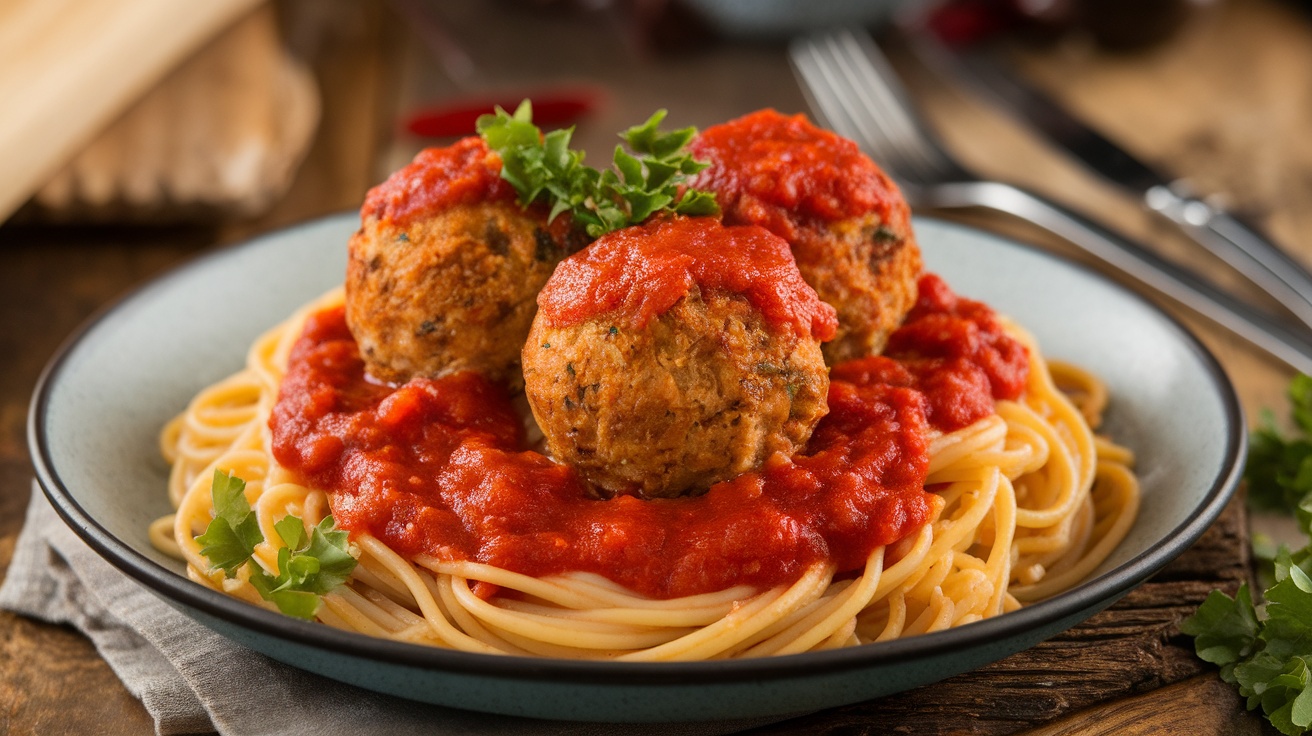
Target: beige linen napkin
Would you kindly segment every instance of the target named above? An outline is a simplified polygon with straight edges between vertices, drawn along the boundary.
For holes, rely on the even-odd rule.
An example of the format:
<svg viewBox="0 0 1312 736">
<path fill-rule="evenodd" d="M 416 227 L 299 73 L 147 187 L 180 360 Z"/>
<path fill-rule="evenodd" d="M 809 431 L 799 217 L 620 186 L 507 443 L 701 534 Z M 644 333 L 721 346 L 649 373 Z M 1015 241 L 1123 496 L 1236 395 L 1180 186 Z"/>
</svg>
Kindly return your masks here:
<svg viewBox="0 0 1312 736">
<path fill-rule="evenodd" d="M 0 608 L 54 623 L 69 623 L 88 636 L 131 693 L 140 699 L 154 719 L 160 736 L 213 731 L 228 735 L 330 736 L 410 733 L 478 735 L 485 734 L 659 734 L 663 736 L 724 734 L 780 720 L 773 718 L 728 722 L 669 724 L 610 724 L 561 722 L 482 714 L 414 702 L 368 691 L 293 668 L 234 643 L 183 615 L 101 558 L 63 523 L 34 482 L 26 520 L 0 593 Z M 251 689 L 251 682 L 261 682 L 258 692 Z"/>
</svg>

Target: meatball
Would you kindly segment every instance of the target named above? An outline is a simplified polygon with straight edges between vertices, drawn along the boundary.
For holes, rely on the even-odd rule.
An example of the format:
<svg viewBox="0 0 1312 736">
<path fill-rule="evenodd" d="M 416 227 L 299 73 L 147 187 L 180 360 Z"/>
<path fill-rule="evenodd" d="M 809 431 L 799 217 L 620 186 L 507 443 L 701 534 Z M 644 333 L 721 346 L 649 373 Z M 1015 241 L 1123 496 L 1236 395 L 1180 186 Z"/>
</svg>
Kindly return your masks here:
<svg viewBox="0 0 1312 736">
<path fill-rule="evenodd" d="M 372 377 L 397 384 L 417 375 L 436 377 L 462 370 L 473 370 L 515 388 L 520 384 L 519 355 L 536 310 L 535 296 L 567 249 L 570 233 L 560 220 L 551 228 L 540 213 L 519 208 L 509 185 L 499 177 L 500 161 L 478 138 L 468 138 L 448 148 L 429 149 L 368 194 L 362 212 L 362 228 L 351 238 L 345 286 L 348 322 Z"/>
<path fill-rule="evenodd" d="M 759 467 L 773 453 L 793 454 L 804 446 L 817 422 L 827 413 L 828 375 L 819 343 L 834 333 L 834 313 L 802 280 L 785 242 L 759 227 L 727 227 L 710 218 L 670 218 L 611 233 L 563 262 L 538 297 L 540 309 L 522 353 L 526 395 L 553 457 L 574 467 L 603 495 L 629 493 L 646 497 L 670 497 L 704 491 L 715 483 Z"/>
<path fill-rule="evenodd" d="M 773 110 L 763 110 L 705 130 L 689 144 L 694 157 L 711 165 L 693 179 L 691 186 L 715 192 L 727 224 L 760 224 L 789 242 L 803 277 L 838 312 L 838 334 L 824 349 L 828 360 L 835 362 L 879 352 L 892 332 L 915 302 L 917 280 L 923 264 L 912 232 L 909 208 L 894 183 L 850 141 L 813 125 L 803 115 L 785 116 Z"/>
</svg>

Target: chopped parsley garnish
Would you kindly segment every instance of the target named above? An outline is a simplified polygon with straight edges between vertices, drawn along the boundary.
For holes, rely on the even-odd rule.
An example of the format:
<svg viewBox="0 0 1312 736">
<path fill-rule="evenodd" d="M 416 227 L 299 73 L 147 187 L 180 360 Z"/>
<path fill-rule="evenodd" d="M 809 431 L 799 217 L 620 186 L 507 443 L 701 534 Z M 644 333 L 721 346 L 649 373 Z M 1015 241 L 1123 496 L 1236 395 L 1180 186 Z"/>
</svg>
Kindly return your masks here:
<svg viewBox="0 0 1312 736">
<path fill-rule="evenodd" d="M 247 566 L 250 582 L 264 599 L 274 603 L 282 613 L 311 620 L 321 605 L 321 597 L 346 581 L 356 564 L 356 559 L 349 553 L 348 532 L 336 529 L 333 517 L 327 516 L 307 534 L 303 520 L 289 515 L 274 524 L 275 529 L 283 544 L 278 553 L 278 575 L 271 575 L 252 559 L 256 546 L 265 541 L 256 516 L 244 497 L 245 481 L 222 471 L 215 471 L 211 489 L 215 516 L 204 533 L 195 539 L 201 546 L 201 554 L 210 560 L 212 570 L 222 569 L 227 577 L 232 578 L 243 565 Z"/>
<path fill-rule="evenodd" d="M 658 128 L 667 111 L 659 110 L 642 125 L 632 127 L 620 136 L 634 153 L 617 144 L 610 169 L 600 171 L 583 164 L 584 153 L 569 148 L 573 127 L 543 134 L 532 122 L 531 101 L 523 100 L 512 115 L 499 107 L 494 114 L 480 116 L 475 127 L 486 143 L 503 158 L 501 176 L 517 190 L 521 206 L 540 201 L 550 204 L 549 221 L 567 211 L 594 238 L 616 229 L 640 223 L 658 211 L 690 215 L 715 215 L 720 211 L 712 193 L 686 187 L 688 179 L 709 165 L 694 159 L 685 147 L 697 132 L 693 126 L 665 133 Z"/>
<path fill-rule="evenodd" d="M 1213 591 L 1195 614 L 1181 623 L 1181 632 L 1194 637 L 1196 653 L 1204 660 L 1219 665 L 1222 679 L 1237 686 L 1249 709 L 1261 708 L 1275 728 L 1291 736 L 1307 733 L 1312 727 L 1312 616 L 1312 458 L 1312 378 L 1301 374 L 1292 381 L 1289 391 L 1296 434 L 1287 438 L 1275 430 L 1269 415 L 1264 427 L 1253 432 L 1246 472 L 1250 505 L 1293 513 L 1302 532 L 1309 537 L 1309 545 L 1292 552 L 1284 544 L 1274 549 L 1270 538 L 1254 538 L 1256 557 L 1273 561 L 1269 586 L 1256 606 L 1246 582 L 1233 598 L 1220 591 Z"/>
</svg>

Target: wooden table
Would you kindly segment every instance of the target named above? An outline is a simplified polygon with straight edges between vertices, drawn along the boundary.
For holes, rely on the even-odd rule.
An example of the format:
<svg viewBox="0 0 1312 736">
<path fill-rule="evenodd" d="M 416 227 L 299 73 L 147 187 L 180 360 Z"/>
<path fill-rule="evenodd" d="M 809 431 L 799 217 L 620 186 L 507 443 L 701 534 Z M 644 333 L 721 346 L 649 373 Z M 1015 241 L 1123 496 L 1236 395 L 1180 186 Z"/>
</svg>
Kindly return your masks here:
<svg viewBox="0 0 1312 736">
<path fill-rule="evenodd" d="M 8 565 L 28 495 L 31 468 L 25 441 L 26 404 L 37 375 L 58 344 L 86 316 L 130 287 L 187 258 L 256 233 L 357 206 L 366 189 L 423 143 L 396 135 L 395 119 L 418 103 L 482 89 L 526 89 L 561 81 L 589 81 L 607 89 L 608 104 L 581 125 L 575 140 L 603 161 L 617 131 L 666 106 L 674 123 L 708 124 L 766 105 L 790 111 L 806 109 L 778 43 L 715 43 L 666 55 L 636 48 L 620 16 L 533 10 L 514 4 L 449 3 L 442 25 L 474 59 L 475 75 L 454 82 L 408 26 L 379 4 L 337 2 L 317 5 L 288 3 L 289 40 L 310 55 L 324 94 L 323 124 L 289 196 L 257 220 L 169 226 L 55 226 L 15 220 L 0 227 L 0 534 L 0 575 Z M 1312 103 L 1307 69 L 1312 69 L 1312 26 L 1297 7 L 1268 0 L 1230 0 L 1198 18 L 1170 41 L 1140 53 L 1112 55 L 1076 42 L 1018 51 L 1024 69 L 1143 156 L 1194 177 L 1205 191 L 1224 190 L 1294 252 L 1312 258 Z M 1236 503 L 1194 549 L 1115 608 L 1040 647 L 939 685 L 762 729 L 766 734 L 801 729 L 823 733 L 1261 733 L 1265 727 L 1192 651 L 1175 626 L 1214 587 L 1234 588 L 1247 574 L 1247 520 Z M 151 733 L 151 721 L 82 636 L 70 630 L 0 613 L 0 733 Z M 1226 273 L 1129 202 L 903 58 L 895 57 L 920 101 L 956 150 L 977 167 L 1050 193 L 1222 279 Z M 1222 330 L 1168 303 L 1212 348 L 1232 376 L 1252 422 L 1262 407 L 1282 407 L 1290 371 Z M 1006 218 L 959 212 L 959 218 L 1068 253 L 1066 246 Z"/>
</svg>

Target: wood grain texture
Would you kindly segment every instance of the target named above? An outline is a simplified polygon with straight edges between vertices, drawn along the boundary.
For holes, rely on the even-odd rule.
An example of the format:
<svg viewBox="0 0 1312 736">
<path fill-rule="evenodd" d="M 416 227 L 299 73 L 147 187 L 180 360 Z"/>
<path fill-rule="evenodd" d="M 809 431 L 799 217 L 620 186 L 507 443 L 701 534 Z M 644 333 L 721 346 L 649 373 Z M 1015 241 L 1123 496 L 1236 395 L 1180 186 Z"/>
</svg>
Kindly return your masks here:
<svg viewBox="0 0 1312 736">
<path fill-rule="evenodd" d="M 0 181 L 0 219 L 8 216 L 64 162 L 191 51 L 253 7 L 261 0 L 218 0 L 195 4 L 158 0 L 133 0 L 109 4 L 84 0 L 20 0 L 0 6 L 0 48 L 6 49 L 6 63 L 0 66 L 0 99 L 9 100 L 7 115 L 0 117 L 0 165 L 7 173 Z"/>
<path fill-rule="evenodd" d="M 210 230 L 121 230 L 113 237 L 103 235 L 90 240 L 81 231 L 18 231 L 0 228 L 0 306 L 6 317 L 0 348 L 7 355 L 0 365 L 0 519 L 0 580 L 8 567 L 23 518 L 33 473 L 23 434 L 28 399 L 41 368 L 60 342 L 97 308 L 120 294 L 128 286 L 150 277 L 210 245 L 214 236 Z M 38 734 L 151 733 L 154 725 L 139 701 L 130 696 L 89 641 L 71 628 L 44 624 L 0 611 L 0 734 Z M 70 697 L 70 693 L 94 693 L 94 697 Z"/>
<path fill-rule="evenodd" d="M 312 59 L 324 94 L 323 125 L 288 195 L 265 217 L 215 228 L 64 228 L 0 226 L 0 538 L 0 571 L 7 565 L 32 476 L 23 434 L 27 403 L 36 375 L 64 335 L 93 310 L 138 282 L 198 252 L 305 219 L 356 207 L 367 188 L 418 146 L 434 143 L 397 136 L 392 118 L 416 103 L 438 101 L 471 91 L 447 80 L 412 35 L 397 32 L 381 2 L 288 0 L 282 8 L 320 8 L 299 16 L 290 43 Z M 1233 589 L 1241 578 L 1246 554 L 1242 509 L 1233 506 L 1198 544 L 1153 580 L 1086 624 L 1016 656 L 932 687 L 801 718 L 757 733 L 883 734 L 887 733 L 1042 734 L 1249 734 L 1264 726 L 1192 651 L 1175 627 L 1214 586 Z M 1312 107 L 1304 104 L 1312 31 L 1292 5 L 1271 0 L 1228 0 L 1176 39 L 1138 56 L 1111 56 L 1077 45 L 1021 50 L 1029 71 L 1090 114 L 1116 119 L 1122 99 L 1146 101 L 1126 119 L 1133 144 L 1220 190 L 1233 188 L 1297 254 L 1312 254 L 1312 230 L 1303 225 L 1312 212 L 1312 155 L 1299 131 L 1312 130 Z M 765 105 L 796 112 L 805 106 L 778 45 L 719 45 L 665 59 L 628 48 L 612 17 L 547 13 L 518 4 L 450 4 L 449 31 L 470 46 L 486 88 L 508 89 L 582 78 L 604 83 L 613 94 L 601 114 L 580 124 L 577 138 L 596 154 L 614 145 L 614 132 L 665 106 L 676 124 L 708 124 Z M 0 614 L 0 733 L 149 733 L 150 723 L 84 639 L 67 629 Z M 1088 210 L 1168 253 L 1225 278 L 1217 264 L 1197 256 L 1139 209 L 954 90 L 912 73 L 913 90 L 956 148 L 986 170 L 1010 176 Z M 1265 407 L 1281 406 L 1289 371 L 1208 323 L 1168 304 L 1216 353 L 1235 382 L 1251 420 Z M 953 216 L 1079 258 L 1067 246 L 1016 222 L 976 212 Z M 1275 108 L 1281 136 L 1263 134 L 1261 110 Z"/>
<path fill-rule="evenodd" d="M 309 158 L 279 206 L 259 219 L 207 225 L 72 227 L 6 224 L 0 227 L 0 424 L 0 580 L 8 566 L 26 505 L 33 472 L 24 435 L 28 402 L 41 369 L 67 335 L 96 310 L 153 276 L 201 253 L 276 228 L 357 206 L 374 177 L 386 90 L 385 68 L 387 37 L 396 32 L 378 2 L 350 0 L 311 0 L 303 8 L 287 7 L 286 12 L 309 14 L 294 44 L 314 63 L 316 78 L 323 84 L 326 122 L 316 133 Z M 130 695 L 87 639 L 68 627 L 48 625 L 0 611 L 0 734 L 53 736 L 93 734 L 152 735 L 154 724 L 140 703 Z"/>
<path fill-rule="evenodd" d="M 1026 732 L 1026 736 L 1137 736 L 1187 734 L 1214 734 L 1230 736 L 1255 736 L 1271 732 L 1269 725 L 1255 717 L 1236 717 L 1236 710 L 1243 706 L 1235 690 L 1215 677 L 1201 676 L 1139 695 L 1118 700 L 1089 712 L 1082 712 Z"/>
<path fill-rule="evenodd" d="M 278 29 L 277 13 L 273 5 L 262 5 L 212 40 L 172 72 L 72 158 L 40 189 L 26 214 L 62 221 L 180 220 L 190 218 L 249 216 L 264 211 L 286 191 L 311 139 L 319 116 L 317 84 L 307 69 L 284 49 Z"/>
<path fill-rule="evenodd" d="M 1018 70 L 1121 145 L 1150 162 L 1194 181 L 1202 194 L 1220 194 L 1271 234 L 1292 254 L 1312 264 L 1312 141 L 1302 131 L 1312 129 L 1312 105 L 1300 103 L 1308 96 L 1307 69 L 1312 68 L 1312 14 L 1295 3 L 1266 0 L 1227 0 L 1210 4 L 1167 42 L 1130 54 L 1100 50 L 1078 35 L 1054 44 L 1011 44 Z M 1256 304 L 1279 308 L 1229 268 L 1145 209 L 1137 199 L 1102 181 L 1008 117 L 900 55 L 896 59 L 928 116 L 956 154 L 980 172 L 1027 186 L 1099 219 L 1172 259 L 1196 269 Z M 1221 360 L 1238 391 L 1251 424 L 1258 422 L 1264 408 L 1282 405 L 1291 370 L 1235 336 L 1165 298 L 1148 295 L 1186 323 Z M 1067 255 L 1132 287 L 1134 282 L 1051 236 L 1011 219 L 975 212 L 952 215 Z"/>
<path fill-rule="evenodd" d="M 1103 720 L 1103 708 L 1121 708 L 1125 698 L 1154 693 L 1175 685 L 1180 693 L 1221 684 L 1211 667 L 1194 656 L 1192 640 L 1179 634 L 1178 622 L 1193 612 L 1213 589 L 1236 590 L 1249 574 L 1246 516 L 1241 502 L 1234 502 L 1194 546 L 1160 573 L 1112 607 L 1076 627 L 1011 657 L 946 681 L 892 696 L 790 721 L 753 732 L 760 736 L 801 731 L 822 734 L 969 734 L 973 736 L 1001 736 L 1026 732 L 1031 726 L 1068 719 L 1069 728 L 1093 726 Z M 1256 726 L 1260 720 L 1245 711 L 1236 693 L 1227 698 L 1209 697 L 1206 719 L 1215 721 L 1217 735 Z M 1125 718 L 1146 718 L 1141 709 L 1125 713 Z"/>
</svg>

